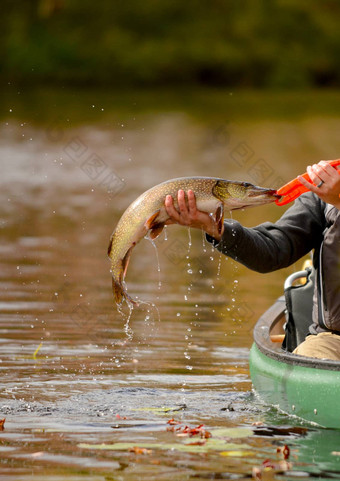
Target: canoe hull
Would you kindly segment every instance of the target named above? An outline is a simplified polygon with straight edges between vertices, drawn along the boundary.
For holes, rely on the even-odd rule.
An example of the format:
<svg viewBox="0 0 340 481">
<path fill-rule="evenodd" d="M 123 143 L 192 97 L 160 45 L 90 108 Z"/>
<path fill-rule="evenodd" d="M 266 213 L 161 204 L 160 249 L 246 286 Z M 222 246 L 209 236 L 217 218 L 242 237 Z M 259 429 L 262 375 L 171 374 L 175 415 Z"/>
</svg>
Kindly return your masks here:
<svg viewBox="0 0 340 481">
<path fill-rule="evenodd" d="M 273 359 L 264 354 L 254 343 L 250 353 L 250 371 L 253 384 L 255 390 L 265 402 L 275 406 L 287 413 L 304 419 L 325 427 L 340 428 L 340 371 L 330 370 L 291 364 Z"/>
<path fill-rule="evenodd" d="M 267 403 L 277 407 L 284 412 L 328 428 L 340 428 L 340 362 L 306 357 L 284 351 L 281 347 L 281 342 L 274 342 L 274 338 L 283 338 L 283 333 L 285 302 L 282 296 L 260 317 L 254 329 L 254 343 L 251 349 L 249 363 L 251 377 L 255 391 Z"/>
</svg>

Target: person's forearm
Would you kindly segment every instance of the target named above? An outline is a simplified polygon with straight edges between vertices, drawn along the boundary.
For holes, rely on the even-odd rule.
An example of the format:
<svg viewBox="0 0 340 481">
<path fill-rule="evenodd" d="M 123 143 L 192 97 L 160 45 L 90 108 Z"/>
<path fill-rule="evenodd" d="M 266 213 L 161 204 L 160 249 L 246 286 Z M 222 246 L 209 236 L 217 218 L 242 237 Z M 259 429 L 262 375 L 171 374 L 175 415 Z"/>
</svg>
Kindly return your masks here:
<svg viewBox="0 0 340 481">
<path fill-rule="evenodd" d="M 275 233 L 270 231 L 270 223 L 250 229 L 244 227 L 236 221 L 229 220 L 224 223 L 224 232 L 220 242 L 208 236 L 208 240 L 212 242 L 219 251 L 255 271 L 263 273 L 269 272 L 290 265 L 294 260 L 293 250 L 291 244 L 283 233 L 276 231 Z"/>
<path fill-rule="evenodd" d="M 263 273 L 286 267 L 290 265 L 321 243 L 324 226 L 323 204 L 309 193 L 300 199 L 282 217 L 276 224 L 268 222 L 253 228 L 245 228 L 236 221 L 229 219 L 225 221 L 223 235 L 220 241 L 207 237 L 211 241 L 219 251 L 245 265 L 251 269 Z"/>
</svg>

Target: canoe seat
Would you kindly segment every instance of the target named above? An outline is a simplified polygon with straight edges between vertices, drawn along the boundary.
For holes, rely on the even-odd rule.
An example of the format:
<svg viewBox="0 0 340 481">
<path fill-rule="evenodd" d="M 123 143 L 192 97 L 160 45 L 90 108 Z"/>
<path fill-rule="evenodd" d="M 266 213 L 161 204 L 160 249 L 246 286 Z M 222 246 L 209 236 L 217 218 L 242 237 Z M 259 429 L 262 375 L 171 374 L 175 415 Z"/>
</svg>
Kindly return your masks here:
<svg viewBox="0 0 340 481">
<path fill-rule="evenodd" d="M 302 270 L 294 273 L 287 278 L 284 285 L 284 289 L 286 304 L 285 338 L 282 344 L 282 348 L 287 351 L 292 352 L 300 343 L 304 341 L 309 332 L 309 328 L 312 322 L 313 295 L 314 291 L 315 270 L 311 265 Z"/>
</svg>

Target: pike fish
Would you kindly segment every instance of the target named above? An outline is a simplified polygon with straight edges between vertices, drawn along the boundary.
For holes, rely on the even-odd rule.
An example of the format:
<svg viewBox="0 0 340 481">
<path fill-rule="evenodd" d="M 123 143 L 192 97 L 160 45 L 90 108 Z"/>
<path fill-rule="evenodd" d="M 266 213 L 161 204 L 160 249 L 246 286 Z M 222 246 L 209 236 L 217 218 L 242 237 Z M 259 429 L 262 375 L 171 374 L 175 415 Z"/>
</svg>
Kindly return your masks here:
<svg viewBox="0 0 340 481">
<path fill-rule="evenodd" d="M 165 196 L 172 195 L 176 207 L 177 205 L 177 192 L 181 189 L 185 191 L 192 190 L 195 194 L 197 208 L 214 216 L 220 229 L 222 229 L 224 214 L 224 208 L 232 210 L 275 202 L 278 198 L 276 190 L 255 186 L 246 182 L 225 180 L 220 178 L 202 177 L 184 177 L 166 181 L 151 188 L 138 197 L 124 212 L 111 236 L 108 251 L 108 255 L 111 261 L 112 285 L 115 302 L 120 305 L 125 299 L 128 305 L 137 304 L 128 294 L 124 282 L 131 253 L 136 244 L 147 235 L 152 239 L 156 239 L 162 231 L 166 222 L 169 218 L 165 208 Z"/>
</svg>

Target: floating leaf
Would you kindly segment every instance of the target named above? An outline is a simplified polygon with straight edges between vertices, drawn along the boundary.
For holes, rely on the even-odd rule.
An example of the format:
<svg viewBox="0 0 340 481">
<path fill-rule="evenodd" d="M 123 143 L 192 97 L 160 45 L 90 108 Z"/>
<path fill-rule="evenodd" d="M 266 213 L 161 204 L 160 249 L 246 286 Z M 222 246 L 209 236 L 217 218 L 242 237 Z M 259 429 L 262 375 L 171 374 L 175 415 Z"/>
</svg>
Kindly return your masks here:
<svg viewBox="0 0 340 481">
<path fill-rule="evenodd" d="M 40 343 L 39 345 L 33 354 L 33 359 L 35 360 L 37 359 L 37 355 L 43 344 L 44 343 Z"/>
<path fill-rule="evenodd" d="M 142 447 L 135 446 L 128 449 L 128 451 L 137 454 L 143 454 L 143 455 L 147 454 L 151 454 L 153 450 Z"/>
<path fill-rule="evenodd" d="M 262 462 L 262 466 L 257 467 L 253 467 L 252 471 L 252 475 L 253 479 L 260 481 L 265 481 L 274 480 L 276 474 L 283 474 L 287 471 L 292 469 L 292 464 L 284 460 L 277 462 L 267 459 Z"/>
<path fill-rule="evenodd" d="M 254 453 L 250 451 L 245 451 L 236 450 L 232 451 L 223 451 L 219 454 L 222 456 L 231 457 L 244 457 L 253 456 Z"/>
<path fill-rule="evenodd" d="M 121 416 L 120 414 L 116 414 L 116 418 L 122 420 L 126 420 L 129 419 L 125 416 Z"/>
<path fill-rule="evenodd" d="M 194 427 L 183 425 L 172 418 L 167 423 L 168 427 L 167 430 L 173 432 L 180 437 L 187 438 L 188 442 L 160 443 L 144 443 L 138 444 L 138 450 L 156 450 L 167 451 L 167 450 L 192 453 L 222 452 L 224 456 L 241 456 L 251 455 L 250 446 L 246 444 L 242 444 L 230 443 L 229 440 L 235 438 L 243 438 L 250 437 L 253 433 L 252 429 L 246 428 L 227 428 L 213 429 L 209 433 L 202 424 Z M 136 441 L 133 443 L 123 442 L 119 442 L 111 444 L 94 444 L 82 443 L 77 446 L 83 449 L 125 451 L 136 452 Z M 190 441 L 195 436 L 201 437 L 196 441 Z M 152 408 L 157 410 L 171 409 L 169 408 Z"/>
<path fill-rule="evenodd" d="M 237 428 L 218 428 L 211 431 L 212 435 L 215 437 L 220 437 L 232 439 L 249 437 L 253 435 L 253 430 L 249 428 L 245 427 L 241 427 Z"/>
<path fill-rule="evenodd" d="M 211 433 L 205 429 L 204 425 L 202 424 L 196 427 L 192 428 L 186 425 L 181 425 L 172 419 L 166 423 L 171 425 L 172 426 L 167 428 L 167 431 L 174 432 L 177 436 L 182 437 L 190 437 L 198 435 L 202 438 L 206 438 L 206 439 L 211 437 Z"/>
<path fill-rule="evenodd" d="M 228 443 L 223 440 L 209 438 L 204 444 L 166 443 L 141 443 L 137 446 L 142 449 L 168 451 L 168 450 L 181 452 L 194 453 L 205 453 L 213 451 L 232 451 L 249 450 L 249 446 L 235 443 Z M 81 443 L 77 446 L 82 449 L 102 450 L 121 451 L 128 451 L 136 446 L 136 443 L 121 442 L 110 444 L 95 444 Z"/>
<path fill-rule="evenodd" d="M 186 405 L 179 405 L 181 406 L 169 407 L 153 407 L 135 408 L 131 410 L 136 411 L 151 412 L 155 414 L 162 415 L 166 414 L 170 412 L 175 412 L 180 411 L 186 408 Z"/>
<path fill-rule="evenodd" d="M 168 419 L 167 424 L 172 425 L 177 425 L 182 423 L 179 421 L 177 421 L 173 418 L 169 420 Z"/>
<path fill-rule="evenodd" d="M 202 441 L 198 441 L 187 443 L 185 444 L 188 446 L 202 446 L 206 444 L 206 440 L 200 440 Z"/>
<path fill-rule="evenodd" d="M 0 431 L 3 431 L 4 430 L 4 426 L 6 418 L 2 419 L 0 419 Z"/>
<path fill-rule="evenodd" d="M 278 447 L 277 450 L 277 454 L 281 455 L 285 461 L 286 460 L 289 459 L 290 453 L 290 448 L 286 445 L 282 446 L 284 447 Z"/>
</svg>

